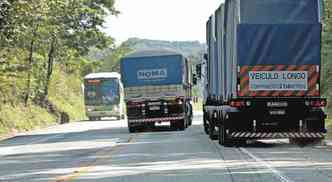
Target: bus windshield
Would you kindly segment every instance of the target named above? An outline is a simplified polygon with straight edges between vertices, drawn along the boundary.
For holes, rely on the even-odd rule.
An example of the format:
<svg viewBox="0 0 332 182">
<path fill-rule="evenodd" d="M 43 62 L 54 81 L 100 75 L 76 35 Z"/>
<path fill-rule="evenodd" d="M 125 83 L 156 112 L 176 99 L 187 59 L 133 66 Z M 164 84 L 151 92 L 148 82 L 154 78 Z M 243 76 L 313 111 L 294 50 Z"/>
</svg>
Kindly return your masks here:
<svg viewBox="0 0 332 182">
<path fill-rule="evenodd" d="M 117 79 L 94 79 L 92 80 L 86 80 L 85 83 L 85 101 L 86 105 L 96 106 L 99 105 L 110 105 L 119 104 L 120 100 L 119 89 L 119 83 Z"/>
</svg>

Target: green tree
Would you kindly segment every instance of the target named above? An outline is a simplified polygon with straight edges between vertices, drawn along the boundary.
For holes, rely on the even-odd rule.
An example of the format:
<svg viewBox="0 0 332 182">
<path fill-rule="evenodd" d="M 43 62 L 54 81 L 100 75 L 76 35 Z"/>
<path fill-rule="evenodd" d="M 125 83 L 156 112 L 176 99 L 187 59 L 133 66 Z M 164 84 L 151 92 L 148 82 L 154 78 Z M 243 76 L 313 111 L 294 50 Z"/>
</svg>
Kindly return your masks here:
<svg viewBox="0 0 332 182">
<path fill-rule="evenodd" d="M 101 31 L 103 25 L 107 16 L 120 13 L 114 9 L 114 0 L 36 0 L 32 1 L 28 0 L 7 0 L 0 3 L 0 20 L 1 24 L 0 33 L 0 80 L 10 80 L 6 83 L 11 83 L 17 79 L 25 83 L 14 90 L 20 90 L 19 96 L 27 105 L 30 97 L 41 103 L 47 99 L 50 82 L 55 65 L 63 66 L 64 70 L 73 71 L 68 68 L 81 68 L 80 64 L 85 64 L 80 57 L 82 57 L 86 55 L 90 47 L 104 48 L 111 46 L 114 40 Z M 5 93 L 0 88 L 0 92 Z M 6 85 L 2 88 L 11 86 Z M 16 78 L 19 76 L 24 78 Z"/>
<path fill-rule="evenodd" d="M 332 61 L 331 63 L 332 57 L 332 2 L 329 0 L 325 0 L 325 9 L 323 23 L 322 47 L 322 80 L 321 87 L 323 95 L 330 99 L 329 100 L 331 103 L 332 96 L 332 91 L 331 93 L 332 85 Z M 331 104 L 330 103 L 329 109 L 330 114 L 331 112 Z"/>
</svg>

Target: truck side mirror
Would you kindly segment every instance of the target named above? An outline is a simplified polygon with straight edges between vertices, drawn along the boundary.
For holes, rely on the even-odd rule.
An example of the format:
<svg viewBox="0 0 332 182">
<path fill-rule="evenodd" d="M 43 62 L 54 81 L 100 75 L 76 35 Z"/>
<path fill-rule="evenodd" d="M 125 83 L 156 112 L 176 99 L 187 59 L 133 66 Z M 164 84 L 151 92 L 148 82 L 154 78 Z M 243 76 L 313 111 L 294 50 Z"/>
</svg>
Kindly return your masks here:
<svg viewBox="0 0 332 182">
<path fill-rule="evenodd" d="M 208 54 L 206 52 L 203 57 L 205 60 L 208 60 Z"/>
<path fill-rule="evenodd" d="M 197 75 L 195 74 L 193 74 L 193 85 L 197 85 Z"/>
<path fill-rule="evenodd" d="M 196 67 L 196 73 L 197 79 L 201 79 L 202 75 L 202 64 L 197 64 Z"/>
</svg>

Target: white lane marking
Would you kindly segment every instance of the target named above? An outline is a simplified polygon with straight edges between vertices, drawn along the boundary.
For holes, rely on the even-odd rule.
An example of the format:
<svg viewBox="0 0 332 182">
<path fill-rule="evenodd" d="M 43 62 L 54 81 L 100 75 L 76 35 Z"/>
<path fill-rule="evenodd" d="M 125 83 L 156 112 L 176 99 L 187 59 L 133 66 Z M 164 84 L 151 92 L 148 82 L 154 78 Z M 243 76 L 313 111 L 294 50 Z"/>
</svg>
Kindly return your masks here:
<svg viewBox="0 0 332 182">
<path fill-rule="evenodd" d="M 18 146 L 1 147 L 0 146 L 1 154 L 0 152 L 0 157 L 4 157 L 4 156 L 13 154 L 14 153 L 23 147 L 27 147 L 27 146 L 36 144 L 45 142 L 52 139 L 56 139 L 61 137 L 65 135 L 65 133 L 61 133 L 63 134 L 57 134 L 53 136 L 48 137 L 40 139 L 41 140 L 36 140 L 29 143 L 25 143 Z M 24 135 L 19 135 L 22 136 L 26 136 Z"/>
<path fill-rule="evenodd" d="M 239 148 L 241 151 L 249 156 L 257 162 L 259 163 L 268 169 L 278 178 L 283 182 L 295 182 L 291 180 L 285 176 L 279 171 L 274 168 L 267 162 L 262 159 L 261 159 L 258 157 L 257 157 L 253 154 L 247 150 L 243 148 Z"/>
</svg>

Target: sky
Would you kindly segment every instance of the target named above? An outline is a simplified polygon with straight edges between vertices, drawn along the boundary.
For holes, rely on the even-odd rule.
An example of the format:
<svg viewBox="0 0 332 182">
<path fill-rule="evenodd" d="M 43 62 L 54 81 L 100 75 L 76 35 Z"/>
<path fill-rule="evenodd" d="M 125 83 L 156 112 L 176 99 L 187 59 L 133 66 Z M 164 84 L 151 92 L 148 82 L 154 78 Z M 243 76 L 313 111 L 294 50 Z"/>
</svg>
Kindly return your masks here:
<svg viewBox="0 0 332 182">
<path fill-rule="evenodd" d="M 117 44 L 130 38 L 135 37 L 149 39 L 177 41 L 193 41 L 197 40 L 201 42 L 205 42 L 205 32 L 206 22 L 211 14 L 215 11 L 223 0 L 116 0 L 116 8 L 122 13 L 116 17 L 109 17 L 105 26 L 105 31 L 111 36 L 116 39 Z"/>
</svg>

